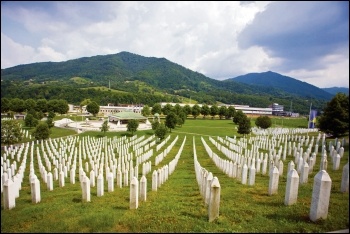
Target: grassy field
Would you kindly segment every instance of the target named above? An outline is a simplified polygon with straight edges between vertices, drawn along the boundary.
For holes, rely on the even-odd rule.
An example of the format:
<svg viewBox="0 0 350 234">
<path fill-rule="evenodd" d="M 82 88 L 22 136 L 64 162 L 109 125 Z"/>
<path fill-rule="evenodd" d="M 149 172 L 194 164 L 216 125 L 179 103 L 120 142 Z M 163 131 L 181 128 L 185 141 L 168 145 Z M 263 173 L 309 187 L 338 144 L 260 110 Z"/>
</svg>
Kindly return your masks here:
<svg viewBox="0 0 350 234">
<path fill-rule="evenodd" d="M 178 127 L 172 130 L 170 139 L 158 152 L 154 152 L 150 159 L 152 163 L 152 170 L 147 175 L 147 201 L 143 202 L 139 201 L 139 207 L 135 210 L 129 210 L 129 187 L 115 188 L 113 192 L 107 192 L 107 182 L 105 181 L 103 197 L 97 197 L 97 187 L 91 187 L 91 202 L 83 202 L 80 184 L 77 179 L 75 184 L 70 184 L 68 177 L 64 187 L 59 187 L 58 181 L 54 181 L 54 191 L 47 191 L 46 184 L 42 181 L 36 159 L 35 164 L 35 172 L 41 183 L 41 203 L 32 204 L 30 185 L 28 180 L 29 168 L 29 156 L 27 160 L 27 167 L 20 192 L 20 196 L 16 200 L 16 207 L 11 210 L 4 210 L 3 195 L 1 201 L 1 232 L 7 233 L 30 232 L 59 232 L 63 233 L 72 232 L 134 232 L 139 233 L 154 232 L 248 232 L 321 233 L 349 228 L 349 193 L 340 193 L 340 186 L 343 166 L 348 162 L 349 152 L 348 135 L 343 158 L 342 156 L 339 170 L 332 170 L 332 163 L 328 160 L 328 172 L 332 180 L 331 194 L 327 219 L 314 222 L 309 220 L 310 206 L 312 197 L 313 179 L 319 169 L 320 152 L 317 156 L 317 161 L 313 171 L 309 176 L 308 183 L 299 186 L 298 199 L 296 204 L 289 206 L 284 205 L 287 165 L 294 157 L 288 155 L 284 165 L 283 175 L 279 179 L 278 194 L 268 196 L 269 176 L 257 172 L 254 186 L 244 185 L 236 179 L 229 177 L 217 167 L 207 153 L 201 141 L 201 136 L 215 153 L 224 158 L 226 157 L 209 140 L 209 136 L 217 140 L 217 136 L 241 138 L 231 120 L 214 120 L 200 118 L 196 120 L 188 119 L 182 127 Z M 193 145 L 194 141 L 199 164 L 219 178 L 221 188 L 220 215 L 214 222 L 208 222 L 208 208 L 201 197 L 194 170 Z M 175 170 L 157 191 L 152 191 L 152 172 L 173 160 L 184 140 L 186 139 L 183 150 Z M 178 140 L 172 149 L 157 167 L 154 163 L 155 157 L 174 141 L 177 135 Z M 302 119 L 283 119 L 283 127 L 299 127 L 307 125 L 307 120 Z M 58 129 L 54 128 L 51 137 L 61 137 L 74 134 L 67 129 Z M 97 140 L 105 136 L 100 132 L 86 132 L 79 135 L 80 139 L 87 136 Z M 114 137 L 131 136 L 129 132 L 107 132 L 106 137 Z M 136 132 L 137 137 L 145 136 L 147 138 L 153 135 L 153 130 Z M 282 126 L 282 118 L 276 118 L 273 126 Z M 143 166 L 139 166 L 139 178 L 140 180 Z M 317 133 L 308 133 L 309 137 L 316 137 Z M 335 141 L 327 138 L 327 147 L 329 141 Z"/>
</svg>

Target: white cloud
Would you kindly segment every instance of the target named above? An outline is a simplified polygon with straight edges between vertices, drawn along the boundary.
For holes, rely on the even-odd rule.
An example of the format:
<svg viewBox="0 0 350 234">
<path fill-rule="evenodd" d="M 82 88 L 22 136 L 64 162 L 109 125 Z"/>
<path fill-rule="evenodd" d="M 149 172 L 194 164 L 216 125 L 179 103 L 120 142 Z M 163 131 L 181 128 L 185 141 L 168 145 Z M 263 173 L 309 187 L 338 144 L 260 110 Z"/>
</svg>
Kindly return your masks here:
<svg viewBox="0 0 350 234">
<path fill-rule="evenodd" d="M 291 21 L 295 20 L 295 14 L 279 13 L 278 7 L 289 6 L 272 2 L 239 2 L 235 1 L 221 2 L 194 2 L 190 1 L 160 2 L 123 2 L 37 2 L 29 5 L 24 2 L 14 2 L 3 4 L 1 9 L 2 29 L 1 69 L 21 64 L 50 61 L 61 61 L 97 55 L 111 54 L 126 51 L 149 57 L 164 57 L 171 61 L 215 79 L 225 79 L 252 72 L 264 72 L 270 70 L 299 79 L 303 79 L 307 82 L 312 81 L 319 86 L 325 86 L 331 83 L 324 79 L 324 75 L 340 77 L 335 86 L 348 85 L 349 70 L 344 70 L 344 61 L 348 61 L 348 54 L 342 55 L 342 62 L 336 57 L 330 60 L 329 53 L 333 56 L 340 55 L 340 51 L 331 50 L 328 54 L 321 44 L 311 48 L 320 51 L 322 56 L 312 60 L 307 68 L 304 61 L 291 60 L 291 54 L 299 50 L 290 51 L 286 42 L 284 46 L 270 36 L 268 45 L 255 40 L 267 37 L 269 30 L 275 35 L 284 32 L 296 31 L 306 26 L 300 23 L 286 27 Z M 336 7 L 330 7 L 330 12 L 314 15 L 311 19 L 321 22 L 328 22 L 329 15 L 334 15 Z M 310 5 L 305 10 L 299 9 L 301 19 L 297 22 L 307 22 Z M 243 38 L 249 47 L 241 48 L 237 42 Z M 284 49 L 279 51 L 278 57 L 273 51 L 277 47 Z M 339 48 L 339 44 L 333 43 L 332 48 Z M 265 23 L 269 28 L 259 27 Z M 274 14 L 268 15 L 263 13 L 268 11 Z M 258 16 L 261 21 L 254 21 Z M 336 70 L 342 68 L 343 73 Z M 346 75 L 347 83 L 343 80 Z M 255 28 L 259 30 L 250 31 Z M 245 32 L 242 38 L 241 33 Z M 348 46 L 344 50 L 348 51 Z"/>
</svg>

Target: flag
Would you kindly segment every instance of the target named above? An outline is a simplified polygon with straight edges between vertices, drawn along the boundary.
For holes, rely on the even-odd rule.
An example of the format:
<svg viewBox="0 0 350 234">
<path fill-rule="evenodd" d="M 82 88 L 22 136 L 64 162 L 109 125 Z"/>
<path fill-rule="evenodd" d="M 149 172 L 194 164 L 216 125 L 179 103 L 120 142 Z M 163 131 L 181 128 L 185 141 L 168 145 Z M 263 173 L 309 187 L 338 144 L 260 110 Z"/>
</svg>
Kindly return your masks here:
<svg viewBox="0 0 350 234">
<path fill-rule="evenodd" d="M 309 128 L 313 128 L 311 129 L 315 128 L 316 121 L 317 111 L 315 110 L 310 110 L 309 121 L 308 129 Z"/>
</svg>

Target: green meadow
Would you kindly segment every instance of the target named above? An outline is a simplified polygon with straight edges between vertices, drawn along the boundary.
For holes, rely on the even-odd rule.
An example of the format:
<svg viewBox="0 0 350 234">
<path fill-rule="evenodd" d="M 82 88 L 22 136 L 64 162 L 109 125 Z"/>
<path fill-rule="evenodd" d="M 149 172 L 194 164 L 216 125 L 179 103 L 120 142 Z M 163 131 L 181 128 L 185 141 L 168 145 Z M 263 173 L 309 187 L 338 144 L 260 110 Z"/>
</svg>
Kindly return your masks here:
<svg viewBox="0 0 350 234">
<path fill-rule="evenodd" d="M 210 142 L 209 136 L 217 141 L 217 137 L 236 137 L 237 141 L 244 137 L 248 139 L 254 135 L 243 136 L 237 133 L 236 127 L 232 120 L 204 119 L 187 119 L 184 125 L 173 129 L 170 134 L 170 139 L 159 151 L 155 150 L 157 144 L 149 148 L 154 150 L 152 157 L 148 159 L 152 162 L 151 171 L 146 175 L 147 183 L 147 201 L 139 201 L 138 209 L 129 210 L 129 187 L 118 188 L 115 181 L 114 192 L 107 192 L 107 182 L 104 174 L 104 195 L 97 198 L 97 187 L 91 187 L 91 202 L 82 202 L 82 192 L 78 177 L 79 173 L 78 166 L 76 172 L 76 184 L 71 184 L 69 178 L 65 178 L 65 187 L 59 187 L 58 180 L 54 182 L 54 191 L 48 191 L 39 171 L 36 153 L 34 149 L 34 163 L 35 173 L 40 181 L 41 191 L 41 202 L 34 204 L 31 199 L 31 190 L 29 182 L 29 166 L 30 156 L 27 160 L 20 196 L 16 200 L 16 207 L 10 210 L 4 210 L 3 193 L 1 197 L 1 232 L 8 233 L 60 233 L 77 232 L 81 233 L 94 232 L 117 232 L 128 233 L 203 232 L 207 233 L 240 232 L 259 233 L 263 232 L 294 233 L 322 233 L 349 228 L 349 193 L 340 192 L 343 166 L 349 161 L 349 143 L 347 135 L 343 156 L 341 160 L 339 170 L 333 170 L 328 150 L 328 166 L 327 171 L 332 181 L 331 192 L 327 218 L 313 222 L 309 218 L 313 186 L 313 179 L 319 170 L 321 146 L 319 146 L 316 163 L 307 183 L 299 185 L 297 203 L 289 206 L 284 205 L 288 163 L 295 158 L 289 154 L 284 162 L 283 175 L 279 177 L 278 194 L 268 196 L 269 176 L 256 173 L 255 185 L 251 186 L 242 183 L 235 178 L 231 178 L 218 168 L 209 156 L 202 143 L 202 138 L 218 156 L 224 159 L 229 159 Z M 194 168 L 194 149 L 196 150 L 197 158 L 200 165 L 219 179 L 220 187 L 220 204 L 219 217 L 212 222 L 208 222 L 208 208 L 205 204 L 198 185 Z M 82 138 L 89 136 L 97 141 L 106 138 L 132 137 L 129 132 L 85 132 L 78 135 L 71 129 L 65 129 L 53 128 L 51 138 L 57 138 L 69 136 Z M 152 172 L 173 160 L 178 153 L 183 142 L 184 146 L 174 172 L 169 177 L 156 191 L 152 191 Z M 308 122 L 303 118 L 294 119 L 282 118 L 275 118 L 272 122 L 274 127 L 297 128 L 306 128 Z M 162 152 L 174 141 L 177 136 L 178 138 L 172 149 L 156 167 L 154 158 Z M 149 138 L 154 134 L 152 130 L 135 132 L 137 138 L 142 137 Z M 316 140 L 318 133 L 299 134 Z M 138 169 L 140 181 L 142 174 L 142 164 Z M 334 138 L 326 138 L 327 148 L 330 141 L 334 142 Z M 274 149 L 279 150 L 280 144 Z M 307 146 L 302 146 L 305 152 Z M 86 160 L 83 160 L 84 170 Z M 254 126 L 254 118 L 251 125 Z M 265 153 L 269 151 L 260 150 Z M 134 167 L 136 161 L 134 156 Z"/>
</svg>

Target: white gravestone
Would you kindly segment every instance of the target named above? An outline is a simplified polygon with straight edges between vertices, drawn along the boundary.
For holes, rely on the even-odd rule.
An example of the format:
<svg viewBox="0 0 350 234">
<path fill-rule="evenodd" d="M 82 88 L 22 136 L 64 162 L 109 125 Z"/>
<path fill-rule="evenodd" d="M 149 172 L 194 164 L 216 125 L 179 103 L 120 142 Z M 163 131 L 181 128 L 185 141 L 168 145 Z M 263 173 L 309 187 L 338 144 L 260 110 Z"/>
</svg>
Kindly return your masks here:
<svg viewBox="0 0 350 234">
<path fill-rule="evenodd" d="M 136 177 L 133 177 L 133 178 L 130 185 L 130 209 L 137 209 L 138 207 L 138 197 L 139 199 L 138 190 L 138 181 Z"/>
<path fill-rule="evenodd" d="M 209 201 L 208 212 L 209 222 L 211 222 L 215 220 L 219 216 L 220 200 L 220 195 L 221 189 L 219 181 L 217 177 L 213 177 L 213 179 L 211 185 L 210 196 Z"/>
<path fill-rule="evenodd" d="M 341 192 L 346 193 L 350 192 L 349 191 L 349 161 L 343 168 L 341 184 Z"/>
<path fill-rule="evenodd" d="M 297 201 L 298 192 L 299 182 L 299 177 L 297 172 L 295 169 L 291 169 L 293 170 L 290 170 L 287 176 L 287 183 L 286 187 L 285 200 L 284 204 L 287 205 L 291 205 L 296 203 Z"/>
<path fill-rule="evenodd" d="M 328 174 L 325 170 L 321 170 L 315 175 L 314 180 L 312 195 L 312 198 L 310 210 L 310 216 L 309 216 L 311 221 L 316 221 L 322 218 L 322 219 L 326 219 L 328 214 L 329 201 L 330 197 L 331 187 L 332 182 L 331 179 Z"/>
<path fill-rule="evenodd" d="M 279 174 L 278 170 L 276 166 L 274 166 L 272 170 L 270 175 L 269 182 L 268 195 L 270 195 L 277 194 L 278 192 L 279 175 Z"/>
<path fill-rule="evenodd" d="M 141 178 L 140 183 L 140 200 L 142 201 L 146 201 L 147 197 L 147 180 L 144 174 Z"/>
</svg>

